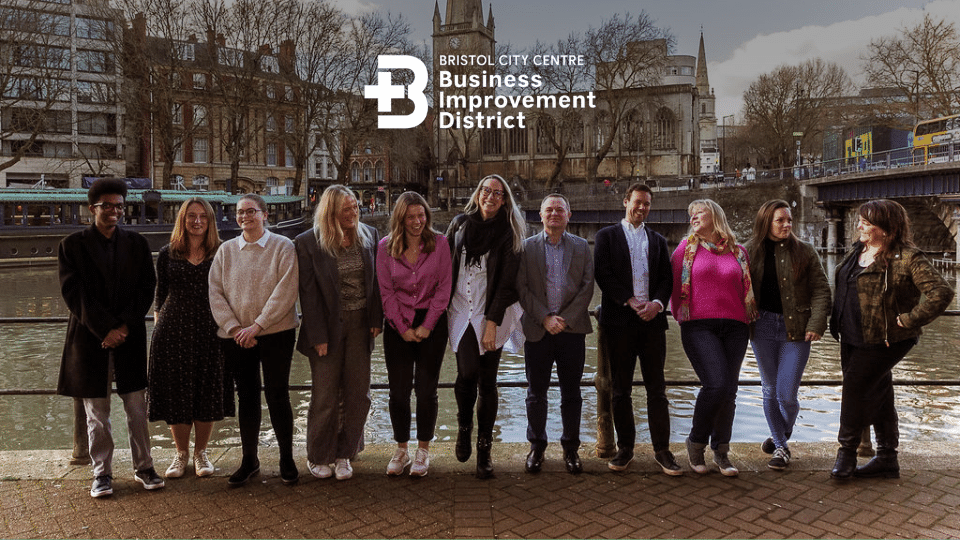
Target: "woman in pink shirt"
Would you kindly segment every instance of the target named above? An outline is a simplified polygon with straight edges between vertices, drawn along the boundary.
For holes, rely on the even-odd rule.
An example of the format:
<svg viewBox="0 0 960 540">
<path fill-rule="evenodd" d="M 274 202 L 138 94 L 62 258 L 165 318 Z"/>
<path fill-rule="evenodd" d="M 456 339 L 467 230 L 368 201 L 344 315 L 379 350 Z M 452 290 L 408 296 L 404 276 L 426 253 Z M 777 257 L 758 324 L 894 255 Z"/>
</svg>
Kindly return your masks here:
<svg viewBox="0 0 960 540">
<path fill-rule="evenodd" d="M 749 335 L 748 323 L 756 318 L 757 312 L 748 266 L 747 251 L 738 244 L 721 207 L 711 199 L 694 200 L 688 207 L 691 234 L 682 241 L 671 257 L 674 277 L 674 285 L 671 301 L 673 314 L 680 326 L 683 347 L 702 385 L 696 401 L 691 430 L 686 442 L 691 468 L 699 474 L 708 473 L 703 453 L 708 443 L 714 453 L 714 461 L 724 476 L 737 476 L 739 471 L 730 463 L 728 455 L 741 365 L 746 351 Z"/>
<path fill-rule="evenodd" d="M 445 237 L 433 229 L 429 208 L 422 196 L 414 192 L 404 192 L 397 200 L 390 220 L 390 234 L 378 244 L 377 273 L 386 321 L 384 336 L 384 352 L 389 384 L 389 412 L 398 447 L 387 468 L 387 475 L 401 475 L 407 466 L 411 465 L 410 476 L 427 476 L 429 464 L 429 445 L 434 435 L 438 411 L 438 386 L 440 370 L 448 336 L 446 309 L 450 297 L 452 273 L 450 250 Z M 417 402 L 416 411 L 418 448 L 412 461 L 408 450 L 408 442 L 410 438 L 411 411 L 410 400 L 411 390 L 415 390 Z"/>
</svg>

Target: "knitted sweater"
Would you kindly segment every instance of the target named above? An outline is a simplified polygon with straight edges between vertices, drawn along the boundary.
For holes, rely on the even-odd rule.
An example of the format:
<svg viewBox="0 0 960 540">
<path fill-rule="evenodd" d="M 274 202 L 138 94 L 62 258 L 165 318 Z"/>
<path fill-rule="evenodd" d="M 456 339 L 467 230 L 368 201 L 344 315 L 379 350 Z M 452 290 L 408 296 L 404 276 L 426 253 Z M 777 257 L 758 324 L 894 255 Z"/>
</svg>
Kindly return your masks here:
<svg viewBox="0 0 960 540">
<path fill-rule="evenodd" d="M 294 245 L 288 238 L 266 231 L 262 247 L 259 243 L 248 244 L 240 250 L 242 236 L 226 241 L 218 250 L 214 258 L 209 275 L 209 294 L 211 310 L 219 327 L 218 336 L 228 338 L 236 331 L 256 323 L 263 328 L 261 335 L 271 334 L 298 327 L 299 318 L 296 308 L 299 269 Z"/>
<path fill-rule="evenodd" d="M 743 272 L 733 253 L 728 252 L 720 256 L 700 245 L 695 255 L 691 275 L 690 320 L 707 319 L 730 319 L 748 323 L 744 302 Z M 683 254 L 687 242 L 683 240 L 671 257 L 674 284 L 671 299 L 672 309 L 675 319 L 679 311 Z"/>
</svg>

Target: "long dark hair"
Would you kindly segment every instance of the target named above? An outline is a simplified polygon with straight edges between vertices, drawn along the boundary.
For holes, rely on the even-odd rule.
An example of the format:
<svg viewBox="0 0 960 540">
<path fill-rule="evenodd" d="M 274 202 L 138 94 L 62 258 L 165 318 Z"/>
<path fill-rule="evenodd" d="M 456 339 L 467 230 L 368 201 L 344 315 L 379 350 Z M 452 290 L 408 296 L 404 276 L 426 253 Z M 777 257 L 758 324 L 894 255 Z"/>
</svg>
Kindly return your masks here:
<svg viewBox="0 0 960 540">
<path fill-rule="evenodd" d="M 763 204 L 758 211 L 754 222 L 752 236 L 749 243 L 750 247 L 748 251 L 750 261 L 756 264 L 762 264 L 765 259 L 765 241 L 769 236 L 776 211 L 784 207 L 790 212 L 790 206 L 785 200 L 770 200 Z M 789 237 L 784 241 L 792 260 L 793 266 L 792 270 L 795 278 L 799 271 L 799 264 L 801 257 L 801 245 L 800 241 L 791 229 Z"/>
<path fill-rule="evenodd" d="M 874 259 L 884 266 L 893 259 L 894 255 L 906 247 L 916 247 L 913 242 L 909 218 L 905 209 L 902 205 L 894 201 L 886 199 L 879 199 L 866 202 L 858 208 L 858 214 L 862 219 L 882 230 L 885 234 L 882 240 L 882 246 Z"/>
</svg>

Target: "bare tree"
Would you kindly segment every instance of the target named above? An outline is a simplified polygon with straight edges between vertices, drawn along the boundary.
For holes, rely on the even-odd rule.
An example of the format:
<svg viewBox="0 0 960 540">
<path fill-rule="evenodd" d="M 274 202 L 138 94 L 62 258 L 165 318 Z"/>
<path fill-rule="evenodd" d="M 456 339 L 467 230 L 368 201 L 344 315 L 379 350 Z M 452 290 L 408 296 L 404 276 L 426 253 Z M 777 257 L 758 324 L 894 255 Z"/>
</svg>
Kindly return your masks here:
<svg viewBox="0 0 960 540">
<path fill-rule="evenodd" d="M 871 86 L 900 90 L 893 98 L 898 101 L 906 98 L 909 109 L 905 111 L 918 119 L 927 116 L 943 116 L 957 113 L 960 108 L 960 36 L 954 24 L 943 19 L 935 20 L 928 12 L 917 26 L 901 28 L 898 34 L 872 40 L 864 58 L 864 70 Z"/>
<path fill-rule="evenodd" d="M 0 170 L 10 168 L 26 156 L 44 155 L 37 139 L 47 131 L 70 133 L 70 77 L 71 55 L 67 37 L 70 30 L 69 17 L 43 11 L 44 2 L 36 0 L 17 0 L 0 8 L 0 142 Z"/>
<path fill-rule="evenodd" d="M 280 73 L 287 85 L 299 87 L 295 97 L 299 111 L 298 118 L 291 131 L 284 131 L 284 141 L 287 148 L 291 150 L 295 162 L 294 194 L 300 194 L 304 176 L 310 156 L 316 151 L 325 148 L 325 138 L 317 136 L 317 128 L 327 123 L 325 116 L 330 110 L 329 104 L 338 97 L 325 83 L 333 79 L 332 73 L 339 69 L 337 56 L 344 48 L 344 36 L 341 31 L 347 21 L 344 14 L 327 0 L 294 0 L 286 3 L 287 14 L 278 22 L 278 32 L 282 41 L 295 46 L 296 56 L 283 58 L 280 64 Z M 337 149 L 328 147 L 327 151 L 332 152 Z"/>
<path fill-rule="evenodd" d="M 798 138 L 802 150 L 808 153 L 819 153 L 824 130 L 837 122 L 833 115 L 839 114 L 839 108 L 835 106 L 836 100 L 851 90 L 850 78 L 839 65 L 818 58 L 793 66 L 781 66 L 755 80 L 744 93 L 744 115 L 746 135 L 752 148 L 766 161 L 784 167 L 793 163 L 792 156 Z"/>
<path fill-rule="evenodd" d="M 188 25 L 188 15 L 192 10 L 189 0 L 114 0 L 122 19 L 117 21 L 118 28 L 125 26 L 124 20 L 130 21 L 130 28 L 116 36 L 115 47 L 126 81 L 122 89 L 122 99 L 125 104 L 128 136 L 135 141 L 151 141 L 136 161 L 151 174 L 153 161 L 161 161 L 160 184 L 163 189 L 172 189 L 174 164 L 178 155 L 182 155 L 184 141 L 190 139 L 196 130 L 196 122 L 184 122 L 185 109 L 189 103 L 189 97 L 184 88 L 184 79 L 190 79 L 188 68 L 196 66 L 196 40 L 190 40 L 192 29 Z"/>
<path fill-rule="evenodd" d="M 595 181 L 600 163 L 607 157 L 622 125 L 635 101 L 636 93 L 628 90 L 641 89 L 659 84 L 667 61 L 667 56 L 674 46 L 675 38 L 668 30 L 657 26 L 655 20 L 642 10 L 636 18 L 629 13 L 622 15 L 618 14 L 586 32 L 583 43 L 586 60 L 592 64 L 592 86 L 603 114 L 598 114 L 599 120 L 594 127 L 595 133 L 594 144 L 588 145 L 587 176 L 588 181 Z"/>
<path fill-rule="evenodd" d="M 553 168 L 543 187 L 550 189 L 560 181 L 570 153 L 581 151 L 584 143 L 583 118 L 580 112 L 571 108 L 558 108 L 539 108 L 531 111 L 531 118 L 535 121 L 537 152 L 549 147 L 554 155 Z M 543 85 L 532 89 L 535 96 L 555 94 L 574 94 L 589 90 L 593 82 L 588 71 L 580 66 L 572 65 L 554 66 L 534 65 L 532 71 L 541 78 Z M 537 42 L 528 54 L 532 57 L 538 55 L 560 55 L 566 57 L 582 54 L 585 49 L 584 36 L 578 33 L 571 33 L 564 39 L 558 40 L 555 44 L 549 45 Z"/>
</svg>

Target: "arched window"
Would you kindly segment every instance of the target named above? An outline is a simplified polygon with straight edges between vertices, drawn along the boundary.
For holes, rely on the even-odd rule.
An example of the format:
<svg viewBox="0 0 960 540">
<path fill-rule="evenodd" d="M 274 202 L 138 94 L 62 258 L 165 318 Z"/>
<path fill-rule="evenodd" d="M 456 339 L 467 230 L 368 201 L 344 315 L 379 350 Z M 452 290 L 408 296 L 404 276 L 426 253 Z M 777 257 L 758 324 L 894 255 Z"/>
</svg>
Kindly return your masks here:
<svg viewBox="0 0 960 540">
<path fill-rule="evenodd" d="M 620 130 L 620 138 L 621 150 L 625 152 L 636 152 L 642 150 L 642 122 L 640 113 L 635 109 L 628 112 Z"/>
<path fill-rule="evenodd" d="M 360 182 L 361 178 L 361 171 L 359 163 L 355 162 L 351 166 L 351 181 L 355 183 Z"/>
<path fill-rule="evenodd" d="M 655 149 L 676 149 L 676 123 L 674 114 L 669 108 L 662 108 L 657 111 L 655 120 L 653 145 Z"/>
<path fill-rule="evenodd" d="M 584 123 L 582 117 L 576 117 L 571 120 L 572 126 L 569 142 L 568 144 L 570 152 L 577 153 L 583 153 L 585 140 Z"/>
<path fill-rule="evenodd" d="M 598 149 L 605 145 L 611 129 L 611 119 L 609 114 L 605 111 L 600 111 L 596 117 L 596 148 Z"/>
<path fill-rule="evenodd" d="M 383 160 L 378 160 L 375 165 L 375 178 L 378 183 L 385 181 L 385 168 Z"/>
<path fill-rule="evenodd" d="M 551 140 L 555 131 L 555 123 L 552 117 L 544 115 L 538 118 L 537 125 L 537 153 L 548 154 L 554 152 L 554 147 Z"/>
<path fill-rule="evenodd" d="M 372 181 L 372 168 L 371 163 L 368 161 L 363 164 L 363 181 L 368 182 Z"/>
</svg>

